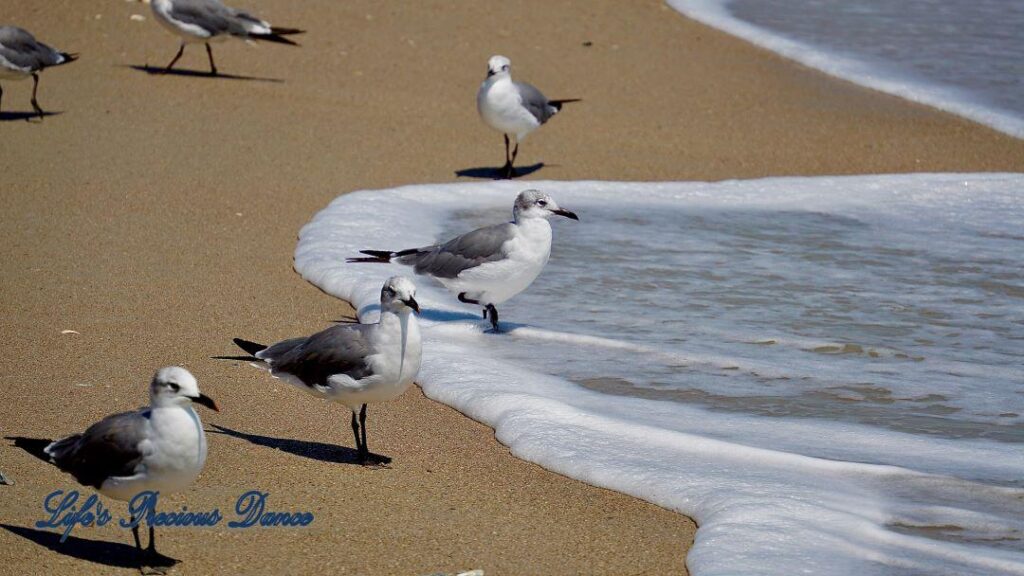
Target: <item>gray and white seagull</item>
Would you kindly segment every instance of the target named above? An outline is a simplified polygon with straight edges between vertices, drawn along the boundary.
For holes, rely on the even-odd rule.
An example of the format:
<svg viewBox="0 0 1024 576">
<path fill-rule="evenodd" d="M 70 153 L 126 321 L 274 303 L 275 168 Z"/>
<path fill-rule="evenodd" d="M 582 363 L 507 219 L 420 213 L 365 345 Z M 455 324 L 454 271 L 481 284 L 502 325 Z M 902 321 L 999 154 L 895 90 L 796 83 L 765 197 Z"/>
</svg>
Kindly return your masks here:
<svg viewBox="0 0 1024 576">
<path fill-rule="evenodd" d="M 499 332 L 497 306 L 524 290 L 537 278 L 549 259 L 552 239 L 552 229 L 547 219 L 554 214 L 579 221 L 575 213 L 561 208 L 550 195 L 536 190 L 526 190 L 519 194 L 513 205 L 513 221 L 480 228 L 437 245 L 394 251 L 372 250 L 359 251 L 369 257 L 347 258 L 350 263 L 384 263 L 393 262 L 413 266 L 415 273 L 434 277 L 462 302 L 481 305 L 495 332 Z"/>
<path fill-rule="evenodd" d="M 213 57 L 210 42 L 218 42 L 233 38 L 266 41 L 291 45 L 298 45 L 286 36 L 304 33 L 301 29 L 275 27 L 246 12 L 226 6 L 218 0 L 151 0 L 150 4 L 156 20 L 168 30 L 181 38 L 180 47 L 176 55 L 164 70 L 168 73 L 183 54 L 186 44 L 200 43 L 205 44 L 212 76 L 218 74 Z"/>
<path fill-rule="evenodd" d="M 516 82 L 512 80 L 510 71 L 511 63 L 505 56 L 495 55 L 489 59 L 487 76 L 477 92 L 477 106 L 479 114 L 486 124 L 504 135 L 506 162 L 502 169 L 504 177 L 508 179 L 515 176 L 514 164 L 520 144 L 528 134 L 539 127 L 560 111 L 564 104 L 581 101 L 578 99 L 548 100 L 536 87 L 524 82 Z M 510 137 L 515 141 L 515 147 L 509 155 Z"/>
<path fill-rule="evenodd" d="M 73 62 L 78 56 L 62 52 L 36 40 L 30 32 L 15 26 L 0 26 L 0 80 L 21 80 L 31 77 L 34 81 L 31 102 L 34 111 L 40 119 L 44 117 L 44 112 L 37 102 L 37 92 L 40 72 L 46 68 L 53 67 Z M 3 90 L 0 85 L 0 103 L 2 103 Z"/>
<path fill-rule="evenodd" d="M 338 324 L 310 336 L 288 339 L 269 346 L 237 338 L 232 341 L 251 356 L 258 366 L 269 370 L 271 374 L 317 397 L 342 403 L 352 411 L 351 425 L 360 462 L 389 463 L 391 458 L 370 453 L 367 446 L 366 431 L 367 404 L 390 400 L 399 396 L 411 385 L 419 370 L 421 361 L 421 341 L 418 323 L 414 313 L 420 312 L 415 296 L 416 288 L 408 278 L 396 276 L 387 280 L 381 289 L 380 320 L 374 324 Z"/>
<path fill-rule="evenodd" d="M 142 491 L 157 491 L 163 494 L 179 491 L 191 485 L 203 469 L 207 454 L 207 445 L 202 423 L 192 407 L 194 402 L 219 412 L 216 402 L 200 392 L 195 377 L 186 369 L 179 367 L 166 367 L 157 371 L 149 386 L 150 406 L 139 410 L 111 415 L 90 426 L 86 431 L 51 443 L 44 448 L 45 455 L 61 470 L 70 474 L 81 484 L 95 488 L 103 495 L 117 500 L 128 501 Z M 160 558 L 155 549 L 153 524 L 149 526 L 149 546 L 143 553 L 136 520 L 132 518 L 132 530 L 136 547 L 144 560 L 155 561 Z"/>
</svg>

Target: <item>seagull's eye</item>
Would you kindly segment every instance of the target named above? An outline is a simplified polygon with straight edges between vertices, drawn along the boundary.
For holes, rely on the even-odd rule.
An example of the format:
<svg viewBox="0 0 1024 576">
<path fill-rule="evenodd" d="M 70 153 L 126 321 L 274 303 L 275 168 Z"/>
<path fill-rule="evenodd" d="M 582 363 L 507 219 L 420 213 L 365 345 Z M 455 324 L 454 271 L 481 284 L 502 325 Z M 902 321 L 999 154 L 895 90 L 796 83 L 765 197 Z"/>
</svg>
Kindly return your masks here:
<svg viewBox="0 0 1024 576">
<path fill-rule="evenodd" d="M 385 292 L 389 295 L 394 296 L 396 293 L 394 289 L 390 287 L 389 287 L 385 289 Z"/>
<path fill-rule="evenodd" d="M 539 200 L 537 203 L 538 205 L 542 207 L 547 205 L 547 201 L 545 200 Z"/>
<path fill-rule="evenodd" d="M 180 390 L 180 386 L 177 384 L 172 382 L 168 382 L 166 385 L 171 391 L 176 393 Z"/>
</svg>

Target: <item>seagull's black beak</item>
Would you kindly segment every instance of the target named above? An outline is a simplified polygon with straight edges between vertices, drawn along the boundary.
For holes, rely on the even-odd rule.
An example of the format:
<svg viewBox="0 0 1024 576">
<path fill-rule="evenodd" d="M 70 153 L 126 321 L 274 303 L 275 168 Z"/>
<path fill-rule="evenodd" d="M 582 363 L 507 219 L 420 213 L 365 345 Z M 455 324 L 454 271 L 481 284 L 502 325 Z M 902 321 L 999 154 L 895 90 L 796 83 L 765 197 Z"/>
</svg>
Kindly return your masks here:
<svg viewBox="0 0 1024 576">
<path fill-rule="evenodd" d="M 420 310 L 418 303 L 413 297 L 409 297 L 411 298 L 401 301 L 406 305 L 411 308 L 418 314 Z"/>
<path fill-rule="evenodd" d="M 494 70 L 488 69 L 487 76 L 487 78 L 489 78 L 497 73 Z"/>
<path fill-rule="evenodd" d="M 574 212 L 567 210 L 561 209 L 557 209 L 552 211 L 555 214 L 569 218 L 574 220 L 579 221 L 578 216 Z"/>
<path fill-rule="evenodd" d="M 193 402 L 204 406 L 214 411 L 219 412 L 219 409 L 214 400 L 204 394 L 201 393 L 197 396 L 191 396 L 189 397 Z"/>
</svg>

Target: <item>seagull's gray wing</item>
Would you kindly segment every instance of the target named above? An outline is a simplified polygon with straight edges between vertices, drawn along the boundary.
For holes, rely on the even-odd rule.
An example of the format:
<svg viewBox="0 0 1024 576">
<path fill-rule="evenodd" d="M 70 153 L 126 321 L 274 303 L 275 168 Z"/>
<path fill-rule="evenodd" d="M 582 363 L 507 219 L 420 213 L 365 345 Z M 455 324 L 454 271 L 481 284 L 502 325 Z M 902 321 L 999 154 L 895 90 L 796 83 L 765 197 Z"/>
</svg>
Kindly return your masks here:
<svg viewBox="0 0 1024 576">
<path fill-rule="evenodd" d="M 226 6 L 217 0 L 174 0 L 170 12 L 172 18 L 181 22 L 197 26 L 207 31 L 212 35 L 227 34 L 235 36 L 247 36 L 252 25 L 263 27 L 267 26 L 265 22 L 247 13 Z"/>
<path fill-rule="evenodd" d="M 45 450 L 60 469 L 71 474 L 83 485 L 100 488 L 104 481 L 111 477 L 135 475 L 144 457 L 138 447 L 145 438 L 150 411 L 144 410 L 115 414 L 107 417 L 89 427 L 84 433 L 71 436 L 50 444 Z"/>
<path fill-rule="evenodd" d="M 371 352 L 368 335 L 369 330 L 373 329 L 373 325 L 350 324 L 333 326 L 306 338 L 296 338 L 282 341 L 258 353 L 257 357 L 268 362 L 273 373 L 286 373 L 296 377 L 309 386 L 326 386 L 328 377 L 338 374 L 345 374 L 356 380 L 369 376 L 373 373 L 366 360 Z"/>
<path fill-rule="evenodd" d="M 13 26 L 0 26 L 0 56 L 15 66 L 30 72 L 34 72 L 49 66 L 55 66 L 64 62 L 66 58 L 63 54 L 49 46 L 37 41 L 32 34 L 21 28 Z"/>
<path fill-rule="evenodd" d="M 537 119 L 540 124 L 544 124 L 550 118 L 558 112 L 557 108 L 550 106 L 547 98 L 536 88 L 528 83 L 520 82 L 514 82 L 515 86 L 518 90 L 522 100 L 522 105 Z"/>
<path fill-rule="evenodd" d="M 485 263 L 503 259 L 506 255 L 502 246 L 515 236 L 515 224 L 505 223 L 478 229 L 452 239 L 441 245 L 425 248 L 413 253 L 397 258 L 398 262 L 414 266 L 414 271 L 418 274 L 430 275 L 439 278 L 455 278 L 462 272 Z"/>
</svg>

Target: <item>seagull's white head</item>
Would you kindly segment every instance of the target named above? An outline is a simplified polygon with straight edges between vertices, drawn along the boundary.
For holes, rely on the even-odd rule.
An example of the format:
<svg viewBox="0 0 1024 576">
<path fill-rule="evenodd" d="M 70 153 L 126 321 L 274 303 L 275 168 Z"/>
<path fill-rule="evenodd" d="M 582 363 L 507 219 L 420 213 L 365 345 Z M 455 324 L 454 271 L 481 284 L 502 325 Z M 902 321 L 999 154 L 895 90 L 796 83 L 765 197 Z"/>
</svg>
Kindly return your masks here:
<svg viewBox="0 0 1024 576">
<path fill-rule="evenodd" d="M 516 198 L 513 211 L 516 222 L 531 218 L 548 218 L 552 215 L 560 215 L 578 221 L 578 217 L 575 213 L 561 208 L 550 195 L 534 189 L 522 191 Z"/>
<path fill-rule="evenodd" d="M 511 62 L 508 58 L 500 55 L 495 55 L 490 58 L 488 62 L 488 68 L 487 77 L 490 78 L 494 76 L 503 74 L 508 76 L 510 73 Z"/>
<path fill-rule="evenodd" d="M 416 288 L 412 281 L 405 277 L 401 276 L 395 276 L 388 279 L 382 287 L 381 296 L 381 310 L 390 311 L 397 313 L 419 312 L 420 308 L 415 298 Z"/>
<path fill-rule="evenodd" d="M 150 385 L 150 391 L 151 405 L 159 407 L 174 406 L 187 406 L 192 402 L 198 403 L 215 411 L 220 411 L 214 401 L 200 392 L 196 378 L 186 369 L 175 366 L 161 368 L 155 374 Z"/>
</svg>

